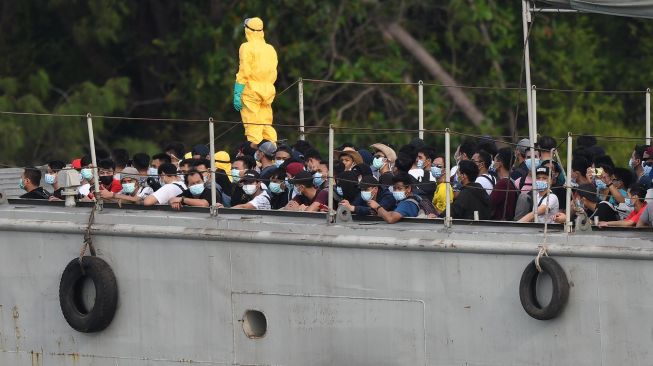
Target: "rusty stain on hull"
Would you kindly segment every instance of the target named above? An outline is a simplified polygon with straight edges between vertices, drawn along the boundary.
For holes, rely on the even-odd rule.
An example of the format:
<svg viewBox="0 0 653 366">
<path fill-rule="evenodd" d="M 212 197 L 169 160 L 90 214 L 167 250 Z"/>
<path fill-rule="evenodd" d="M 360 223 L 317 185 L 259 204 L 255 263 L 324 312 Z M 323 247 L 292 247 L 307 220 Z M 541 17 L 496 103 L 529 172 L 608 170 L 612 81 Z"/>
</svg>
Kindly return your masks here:
<svg viewBox="0 0 653 366">
<path fill-rule="evenodd" d="M 14 328 L 14 332 L 16 340 L 16 348 L 18 351 L 21 337 L 21 334 L 18 322 L 19 316 L 20 316 L 18 310 L 17 306 L 12 307 L 12 315 Z"/>
<path fill-rule="evenodd" d="M 42 365 L 42 361 L 41 353 L 37 352 L 31 351 L 32 366 L 40 366 Z"/>
</svg>

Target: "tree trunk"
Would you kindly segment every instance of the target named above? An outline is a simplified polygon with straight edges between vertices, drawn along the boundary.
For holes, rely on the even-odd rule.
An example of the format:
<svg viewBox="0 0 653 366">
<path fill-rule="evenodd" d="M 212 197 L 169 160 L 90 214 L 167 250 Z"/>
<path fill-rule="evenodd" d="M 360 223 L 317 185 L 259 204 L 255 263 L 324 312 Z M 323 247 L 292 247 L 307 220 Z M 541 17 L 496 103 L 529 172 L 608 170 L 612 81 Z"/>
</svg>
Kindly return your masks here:
<svg viewBox="0 0 653 366">
<path fill-rule="evenodd" d="M 416 40 L 400 25 L 396 23 L 390 23 L 392 24 L 382 25 L 382 29 L 395 40 L 399 43 L 415 57 L 435 78 L 443 84 L 454 86 L 445 88 L 455 103 L 472 123 L 476 126 L 480 126 L 485 119 L 483 113 L 476 107 L 474 103 L 460 88 L 456 87 L 458 84 L 433 56 L 429 54 L 423 46 Z"/>
</svg>

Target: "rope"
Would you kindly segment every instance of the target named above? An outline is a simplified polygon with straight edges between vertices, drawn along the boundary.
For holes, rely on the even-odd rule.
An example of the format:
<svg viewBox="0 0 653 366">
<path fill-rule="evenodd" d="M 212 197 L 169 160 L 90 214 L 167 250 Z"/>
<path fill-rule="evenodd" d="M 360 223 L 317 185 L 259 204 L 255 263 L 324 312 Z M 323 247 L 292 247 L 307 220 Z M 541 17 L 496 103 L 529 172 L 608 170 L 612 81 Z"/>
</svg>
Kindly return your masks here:
<svg viewBox="0 0 653 366">
<path fill-rule="evenodd" d="M 96 256 L 96 251 L 93 244 L 91 234 L 91 227 L 93 223 L 97 205 L 94 204 L 90 213 L 87 225 L 84 236 L 84 241 L 82 246 L 80 250 L 79 258 L 79 262 L 81 270 L 84 275 L 83 260 L 83 256 L 85 255 L 87 247 L 89 249 L 91 256 Z"/>
<path fill-rule="evenodd" d="M 280 97 L 282 95 L 296 84 L 299 82 L 299 79 L 292 83 L 286 88 L 281 92 L 276 94 L 276 97 Z"/>
<path fill-rule="evenodd" d="M 540 265 L 540 259 L 544 256 L 548 257 L 548 248 L 545 244 L 538 246 L 539 252 L 538 250 L 538 254 L 535 259 L 535 264 L 537 271 L 541 273 L 542 269 Z"/>
</svg>

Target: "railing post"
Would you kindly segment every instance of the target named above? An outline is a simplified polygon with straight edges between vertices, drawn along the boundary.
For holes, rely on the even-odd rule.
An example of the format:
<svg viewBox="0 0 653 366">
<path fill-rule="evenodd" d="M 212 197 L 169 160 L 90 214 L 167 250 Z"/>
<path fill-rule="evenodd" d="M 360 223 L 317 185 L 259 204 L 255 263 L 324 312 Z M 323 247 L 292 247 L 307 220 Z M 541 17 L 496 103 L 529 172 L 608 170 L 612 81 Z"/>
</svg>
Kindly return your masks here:
<svg viewBox="0 0 653 366">
<path fill-rule="evenodd" d="M 532 122 L 532 98 L 531 94 L 532 90 L 530 66 L 530 58 L 529 35 L 529 24 L 531 21 L 531 15 L 527 0 L 522 0 L 522 25 L 524 44 L 523 42 L 524 50 L 524 65 L 527 99 L 527 108 L 529 132 L 529 136 L 533 136 L 532 131 L 533 127 Z"/>
<path fill-rule="evenodd" d="M 94 189 L 95 190 L 94 195 L 96 201 L 95 205 L 97 210 L 102 210 L 103 206 L 103 201 L 99 194 L 100 190 L 99 183 L 99 174 L 97 162 L 95 146 L 94 141 L 94 133 L 93 128 L 92 117 L 91 113 L 87 113 L 87 123 L 92 163 L 93 167 Z"/>
<path fill-rule="evenodd" d="M 572 228 L 571 217 L 571 200 L 572 192 L 571 183 L 572 161 L 572 136 L 571 132 L 568 132 L 567 143 L 567 173 L 565 185 L 566 185 L 566 216 L 565 229 L 567 233 L 570 233 Z"/>
<path fill-rule="evenodd" d="M 450 150 L 450 131 L 447 127 L 445 130 L 445 168 L 446 190 L 445 194 L 446 204 L 446 212 L 444 226 L 449 229 L 452 225 L 451 210 L 451 196 L 450 198 L 451 190 L 451 166 L 450 162 L 451 157 Z"/>
<path fill-rule="evenodd" d="M 537 91 L 536 84 L 532 86 L 531 96 L 532 100 L 531 104 L 532 110 L 532 137 L 533 141 L 537 141 L 538 134 L 537 121 Z"/>
<path fill-rule="evenodd" d="M 646 144 L 649 145 L 651 144 L 651 89 L 647 87 L 646 92 L 645 100 L 646 102 L 645 112 L 646 120 Z"/>
<path fill-rule="evenodd" d="M 334 131 L 332 123 L 329 126 L 329 168 L 328 179 L 329 183 L 328 192 L 328 205 L 327 224 L 332 224 L 334 215 L 333 207 L 334 187 L 335 183 L 334 174 L 333 164 L 334 154 Z"/>
<path fill-rule="evenodd" d="M 303 89 L 303 80 L 300 76 L 298 83 L 298 92 L 299 114 L 299 139 L 301 140 L 305 140 L 304 110 Z"/>
<path fill-rule="evenodd" d="M 423 88 L 424 84 L 422 80 L 419 80 L 418 85 L 418 102 L 419 126 L 418 137 L 423 140 L 424 136 L 424 105 Z"/>
<path fill-rule="evenodd" d="M 209 126 L 210 148 L 210 158 L 211 164 L 210 164 L 211 194 L 211 199 L 210 216 L 217 216 L 217 209 L 218 211 L 216 200 L 216 180 L 215 173 L 216 175 L 215 160 L 214 121 L 212 117 L 209 117 Z"/>
</svg>

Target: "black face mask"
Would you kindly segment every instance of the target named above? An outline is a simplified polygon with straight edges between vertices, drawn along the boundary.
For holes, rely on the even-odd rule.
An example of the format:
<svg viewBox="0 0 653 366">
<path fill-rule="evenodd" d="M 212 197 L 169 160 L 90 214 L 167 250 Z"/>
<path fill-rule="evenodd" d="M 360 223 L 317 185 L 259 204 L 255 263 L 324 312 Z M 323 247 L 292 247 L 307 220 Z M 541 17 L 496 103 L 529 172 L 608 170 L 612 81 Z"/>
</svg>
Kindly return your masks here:
<svg viewBox="0 0 653 366">
<path fill-rule="evenodd" d="M 113 176 L 100 176 L 99 179 L 100 183 L 106 186 L 108 186 L 112 183 L 113 179 Z"/>
</svg>

